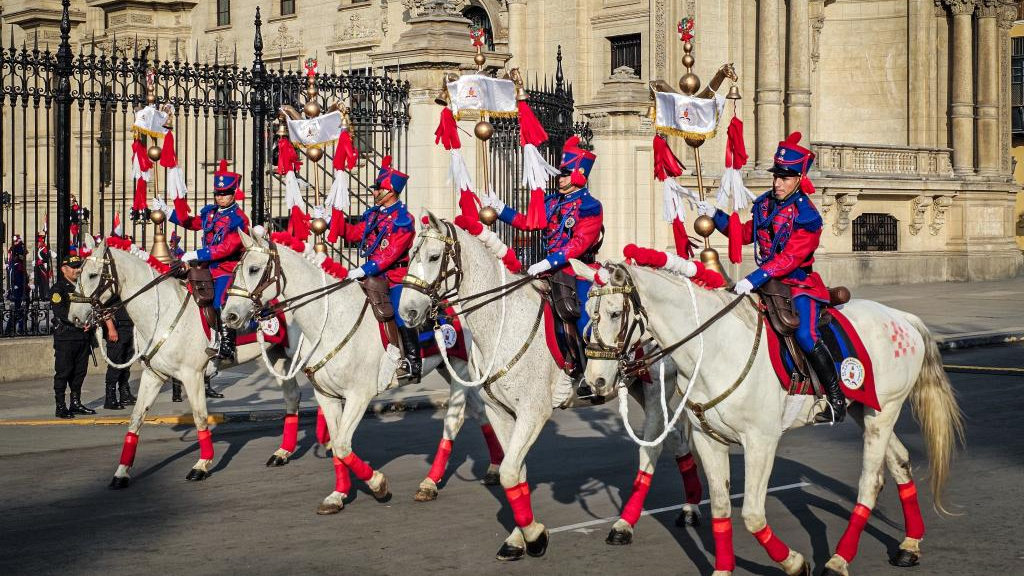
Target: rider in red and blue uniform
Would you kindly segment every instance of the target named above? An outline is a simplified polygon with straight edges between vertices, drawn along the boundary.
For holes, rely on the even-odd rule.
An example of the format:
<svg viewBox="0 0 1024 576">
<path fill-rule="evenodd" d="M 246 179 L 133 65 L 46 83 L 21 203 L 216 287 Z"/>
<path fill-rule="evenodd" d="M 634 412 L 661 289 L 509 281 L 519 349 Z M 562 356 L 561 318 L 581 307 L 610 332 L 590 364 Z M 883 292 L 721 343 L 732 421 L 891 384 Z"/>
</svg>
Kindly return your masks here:
<svg viewBox="0 0 1024 576">
<path fill-rule="evenodd" d="M 401 318 L 393 312 L 398 307 L 408 264 L 408 255 L 413 243 L 415 232 L 414 221 L 405 204 L 398 199 L 407 184 L 409 176 L 391 167 L 391 156 L 385 156 L 373 187 L 375 205 L 364 212 L 356 224 L 345 223 L 340 234 L 346 242 L 357 243 L 360 256 L 365 259 L 365 263 L 349 271 L 348 278 L 356 279 L 365 278 L 363 285 L 372 301 L 376 283 L 386 287 L 392 310 L 387 319 L 377 318 L 384 324 L 390 343 L 397 344 L 400 337 L 407 364 L 406 377 L 411 382 L 418 382 L 422 373 L 418 329 L 407 327 Z"/>
<path fill-rule="evenodd" d="M 742 224 L 742 243 L 755 245 L 755 258 L 758 268 L 737 283 L 734 291 L 738 294 L 746 294 L 759 288 L 772 278 L 778 279 L 791 288 L 794 308 L 799 314 L 800 322 L 795 337 L 824 388 L 831 408 L 816 415 L 816 421 L 822 423 L 843 421 L 846 409 L 845 397 L 841 390 L 835 361 L 818 333 L 817 322 L 821 309 L 829 303 L 829 292 L 818 273 L 813 271 L 814 253 L 820 243 L 823 225 L 822 217 L 808 196 L 815 191 L 806 175 L 815 158 L 814 153 L 798 145 L 801 135 L 795 132 L 779 144 L 773 166 L 769 171 L 774 175 L 773 188 L 755 199 L 752 209 L 752 220 Z M 712 216 L 718 230 L 724 234 L 729 234 L 729 217 L 709 203 L 701 201 L 698 212 Z"/>
<path fill-rule="evenodd" d="M 232 274 L 240 258 L 243 249 L 239 232 L 248 232 L 249 220 L 236 201 L 241 175 L 227 170 L 227 160 L 221 160 L 218 168 L 214 173 L 214 203 L 204 206 L 197 216 L 190 215 L 190 208 L 185 198 L 174 199 L 174 209 L 169 218 L 170 222 L 189 230 L 202 231 L 202 248 L 184 253 L 180 262 L 209 268 L 214 286 L 213 310 L 220 311 Z M 211 352 L 225 359 L 234 356 L 234 332 L 219 322 L 219 312 L 207 316 L 214 318 L 210 325 L 219 332 L 219 345 L 211 348 Z M 167 209 L 160 201 L 157 208 Z"/>
<path fill-rule="evenodd" d="M 596 154 L 578 147 L 579 137 L 573 136 L 564 144 L 557 192 L 545 196 L 546 220 L 543 229 L 543 242 L 548 256 L 528 267 L 528 274 L 537 275 L 555 269 L 551 279 L 554 296 L 558 299 L 556 284 L 573 287 L 578 304 L 574 320 L 576 333 L 567 335 L 571 345 L 577 352 L 573 372 L 582 371 L 585 361 L 582 349 L 589 317 L 586 311 L 586 301 L 591 282 L 574 276 L 570 268 L 565 266 L 569 259 L 575 258 L 589 264 L 594 262 L 599 249 L 603 228 L 603 212 L 601 203 L 591 195 L 587 187 L 589 175 L 596 161 Z M 526 216 L 507 206 L 494 195 L 488 195 L 485 201 L 497 211 L 500 220 L 520 230 L 535 230 L 528 225 Z M 580 396 L 589 396 L 581 383 Z"/>
</svg>

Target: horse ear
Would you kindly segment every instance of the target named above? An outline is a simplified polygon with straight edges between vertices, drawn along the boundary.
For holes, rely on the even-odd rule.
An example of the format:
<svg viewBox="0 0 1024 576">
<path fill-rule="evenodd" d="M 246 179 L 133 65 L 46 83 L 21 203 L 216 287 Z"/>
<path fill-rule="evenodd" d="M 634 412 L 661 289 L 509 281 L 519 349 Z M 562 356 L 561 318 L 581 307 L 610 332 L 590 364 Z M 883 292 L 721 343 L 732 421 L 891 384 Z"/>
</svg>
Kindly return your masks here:
<svg viewBox="0 0 1024 576">
<path fill-rule="evenodd" d="M 569 262 L 576 276 L 588 279 L 593 279 L 595 275 L 596 271 L 595 269 L 577 259 L 573 258 L 569 260 Z"/>
<path fill-rule="evenodd" d="M 239 229 L 238 233 L 242 243 L 243 249 L 248 250 L 253 247 L 255 243 L 253 237 L 249 236 L 250 235 L 245 232 Z"/>
<path fill-rule="evenodd" d="M 430 210 L 425 210 L 422 219 L 424 225 L 435 230 L 440 230 L 442 227 L 441 220 L 436 217 Z"/>
<path fill-rule="evenodd" d="M 84 236 L 83 243 L 86 249 L 90 252 L 94 251 L 96 248 L 96 244 L 95 240 L 91 234 L 85 234 Z"/>
<path fill-rule="evenodd" d="M 621 287 L 625 285 L 628 279 L 628 275 L 624 269 L 620 267 L 616 267 L 611 271 L 610 281 L 611 285 L 617 287 Z"/>
</svg>

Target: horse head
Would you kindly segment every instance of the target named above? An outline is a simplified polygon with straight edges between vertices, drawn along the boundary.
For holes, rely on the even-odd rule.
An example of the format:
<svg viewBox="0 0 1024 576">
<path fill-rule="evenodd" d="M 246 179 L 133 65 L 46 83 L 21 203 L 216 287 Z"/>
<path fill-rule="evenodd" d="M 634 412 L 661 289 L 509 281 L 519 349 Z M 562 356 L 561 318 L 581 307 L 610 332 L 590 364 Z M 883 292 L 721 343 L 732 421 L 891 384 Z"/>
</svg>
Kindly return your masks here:
<svg viewBox="0 0 1024 576">
<path fill-rule="evenodd" d="M 429 211 L 426 211 L 416 235 L 416 241 L 410 253 L 408 271 L 403 283 L 405 287 L 402 291 L 398 313 L 406 324 L 412 327 L 420 327 L 427 321 L 431 311 L 440 297 L 439 290 L 444 281 L 450 253 L 457 240 L 454 236 L 454 230 Z"/>
<path fill-rule="evenodd" d="M 112 256 L 105 243 L 97 244 L 90 234 L 84 235 L 83 247 L 90 255 L 85 257 L 76 286 L 76 292 L 71 299 L 69 307 L 68 318 L 78 326 L 83 327 L 91 323 L 94 316 L 94 306 L 107 304 L 117 295 L 120 288 L 112 274 L 113 269 L 109 260 Z"/>
<path fill-rule="evenodd" d="M 239 234 L 245 250 L 235 269 L 225 302 L 221 311 L 222 319 L 228 327 L 237 330 L 245 326 L 260 308 L 280 294 L 273 275 L 280 275 L 280 267 L 275 258 L 277 247 L 257 234 L 250 235 L 240 231 Z"/>
<path fill-rule="evenodd" d="M 738 82 L 738 76 L 735 70 L 733 63 L 725 63 L 720 68 L 720 72 L 728 79 L 733 82 Z"/>
</svg>

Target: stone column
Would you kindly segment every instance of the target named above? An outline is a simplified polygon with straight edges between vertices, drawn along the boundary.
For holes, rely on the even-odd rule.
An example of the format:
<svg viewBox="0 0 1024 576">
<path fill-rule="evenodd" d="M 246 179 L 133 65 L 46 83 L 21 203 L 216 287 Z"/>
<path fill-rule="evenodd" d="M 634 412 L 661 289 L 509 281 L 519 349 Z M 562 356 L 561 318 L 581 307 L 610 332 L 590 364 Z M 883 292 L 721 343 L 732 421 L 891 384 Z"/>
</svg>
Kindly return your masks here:
<svg viewBox="0 0 1024 576">
<path fill-rule="evenodd" d="M 783 114 L 781 62 L 782 54 L 781 40 L 777 24 L 780 16 L 780 0 L 759 0 L 758 37 L 758 50 L 756 98 L 757 149 L 756 164 L 757 169 L 765 169 L 771 166 L 778 142 L 783 138 Z"/>
<path fill-rule="evenodd" d="M 1012 178 L 1010 171 L 1012 166 L 1010 150 L 1012 143 L 1012 124 L 1010 120 L 1012 103 L 1011 96 L 1011 46 L 1012 40 L 1008 31 L 1013 27 L 1017 14 L 1016 5 L 1004 5 L 999 13 L 997 22 L 999 29 L 998 36 L 1001 50 L 1000 65 L 998 74 L 1001 80 L 1000 97 L 1000 105 L 998 113 L 998 118 L 1002 127 L 1000 141 L 1001 172 L 1007 177 Z"/>
<path fill-rule="evenodd" d="M 508 50 L 512 55 L 511 66 L 518 67 L 522 70 L 527 70 L 526 61 L 527 50 L 525 44 L 525 27 L 527 15 L 526 14 L 527 9 L 526 0 L 508 0 L 508 27 L 509 41 Z"/>
<path fill-rule="evenodd" d="M 996 18 L 1000 6 L 996 0 L 981 0 L 976 9 L 978 22 L 977 97 L 976 105 L 978 154 L 977 161 L 977 174 L 987 176 L 993 176 L 999 174 L 1000 144 L 999 89 L 1000 84 L 999 47 Z"/>
<path fill-rule="evenodd" d="M 972 54 L 973 40 L 972 17 L 975 7 L 974 0 L 945 0 L 953 16 L 953 25 L 950 84 L 951 88 L 951 100 L 950 113 L 952 128 L 952 141 L 954 172 L 959 176 L 974 174 L 974 134 L 973 69 Z"/>
<path fill-rule="evenodd" d="M 811 52 L 809 12 L 809 0 L 790 0 L 788 10 L 789 54 L 787 62 L 788 68 L 788 78 L 786 110 L 788 132 L 798 131 L 803 134 L 803 143 L 808 146 L 811 139 Z"/>
<path fill-rule="evenodd" d="M 947 148 L 951 146 L 949 138 L 949 101 L 948 97 L 949 77 L 948 46 L 949 26 L 947 8 L 942 0 L 935 0 L 935 21 L 936 39 L 934 56 L 936 65 L 935 82 L 933 92 L 935 99 L 935 106 L 933 111 L 934 131 L 935 136 L 934 141 L 936 147 Z"/>
<path fill-rule="evenodd" d="M 935 59 L 935 22 L 933 0 L 914 0 L 910 5 L 909 36 L 913 41 L 909 42 L 909 62 L 908 143 L 913 146 L 934 146 L 934 130 L 932 123 L 935 108 L 932 81 Z"/>
</svg>

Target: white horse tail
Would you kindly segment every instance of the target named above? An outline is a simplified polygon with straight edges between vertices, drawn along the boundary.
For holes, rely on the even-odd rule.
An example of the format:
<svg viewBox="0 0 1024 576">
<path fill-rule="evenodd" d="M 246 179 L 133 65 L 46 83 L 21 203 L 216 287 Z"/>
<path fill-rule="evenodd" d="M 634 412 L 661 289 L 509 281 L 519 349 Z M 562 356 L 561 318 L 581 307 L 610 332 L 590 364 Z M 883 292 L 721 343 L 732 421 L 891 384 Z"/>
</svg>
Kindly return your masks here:
<svg viewBox="0 0 1024 576">
<path fill-rule="evenodd" d="M 965 439 L 963 415 L 959 406 L 955 392 L 944 369 L 937 343 L 928 329 L 918 317 L 907 313 L 906 318 L 919 332 L 924 340 L 925 358 L 917 380 L 911 392 L 910 399 L 914 414 L 920 425 L 926 441 L 930 464 L 930 482 L 935 510 L 947 514 L 951 513 L 943 506 L 942 495 L 957 442 L 964 446 Z"/>
</svg>

